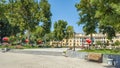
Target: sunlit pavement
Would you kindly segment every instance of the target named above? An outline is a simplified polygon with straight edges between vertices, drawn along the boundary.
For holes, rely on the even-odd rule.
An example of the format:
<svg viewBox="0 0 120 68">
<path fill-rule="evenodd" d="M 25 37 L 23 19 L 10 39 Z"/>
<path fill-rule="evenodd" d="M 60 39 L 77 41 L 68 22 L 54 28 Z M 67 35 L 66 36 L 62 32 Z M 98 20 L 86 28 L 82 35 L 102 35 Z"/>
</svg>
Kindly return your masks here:
<svg viewBox="0 0 120 68">
<path fill-rule="evenodd" d="M 48 51 L 61 52 L 65 51 L 69 48 L 39 48 L 37 49 L 23 49 L 26 51 Z M 82 50 L 79 48 L 74 48 L 77 50 Z"/>
<path fill-rule="evenodd" d="M 103 64 L 94 62 L 90 62 L 83 60 L 75 58 L 71 58 L 62 56 L 56 56 L 40 55 L 27 54 L 15 53 L 8 53 L 10 52 L 2 53 L 0 51 L 0 68 L 106 68 L 108 67 L 104 67 Z"/>
<path fill-rule="evenodd" d="M 58 52 L 62 52 L 67 50 L 68 49 L 70 48 L 36 48 L 34 49 L 13 49 L 11 50 L 18 51 L 45 51 Z M 75 48 L 75 50 L 82 50 L 79 48 Z"/>
<path fill-rule="evenodd" d="M 29 54 L 40 55 L 47 55 L 58 56 L 62 56 L 63 51 L 65 51 L 69 48 L 39 48 L 35 49 L 12 49 L 8 52 L 19 53 Z M 82 50 L 80 48 L 76 48 L 76 50 Z"/>
</svg>

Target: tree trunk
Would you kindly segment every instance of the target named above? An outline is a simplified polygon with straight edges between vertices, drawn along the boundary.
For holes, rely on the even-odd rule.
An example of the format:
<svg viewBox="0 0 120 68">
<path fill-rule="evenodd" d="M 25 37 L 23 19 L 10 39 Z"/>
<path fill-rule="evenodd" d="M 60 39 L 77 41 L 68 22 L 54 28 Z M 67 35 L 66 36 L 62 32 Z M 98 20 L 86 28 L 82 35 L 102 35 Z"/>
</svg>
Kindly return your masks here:
<svg viewBox="0 0 120 68">
<path fill-rule="evenodd" d="M 91 44 L 90 43 L 89 48 L 90 50 L 92 46 L 93 49 L 93 34 L 92 33 L 90 34 Z"/>
<path fill-rule="evenodd" d="M 93 45 L 93 34 L 91 32 L 90 37 L 91 41 L 91 45 Z"/>
</svg>

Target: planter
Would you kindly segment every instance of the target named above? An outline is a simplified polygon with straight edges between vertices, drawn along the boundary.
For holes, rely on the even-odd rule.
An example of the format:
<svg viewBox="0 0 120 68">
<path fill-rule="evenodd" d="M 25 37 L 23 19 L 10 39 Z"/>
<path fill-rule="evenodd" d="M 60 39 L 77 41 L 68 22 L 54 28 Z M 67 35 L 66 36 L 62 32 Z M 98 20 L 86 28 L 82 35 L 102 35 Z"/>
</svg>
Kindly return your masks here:
<svg viewBox="0 0 120 68">
<path fill-rule="evenodd" d="M 9 40 L 9 38 L 8 37 L 4 37 L 2 40 L 5 42 L 8 42 Z"/>
<path fill-rule="evenodd" d="M 20 45 L 16 45 L 15 48 L 18 49 L 23 49 L 24 47 Z"/>
<path fill-rule="evenodd" d="M 42 44 L 42 42 L 43 41 L 39 40 L 38 39 L 37 44 Z"/>
<path fill-rule="evenodd" d="M 27 39 L 24 41 L 27 43 L 30 41 Z"/>
</svg>

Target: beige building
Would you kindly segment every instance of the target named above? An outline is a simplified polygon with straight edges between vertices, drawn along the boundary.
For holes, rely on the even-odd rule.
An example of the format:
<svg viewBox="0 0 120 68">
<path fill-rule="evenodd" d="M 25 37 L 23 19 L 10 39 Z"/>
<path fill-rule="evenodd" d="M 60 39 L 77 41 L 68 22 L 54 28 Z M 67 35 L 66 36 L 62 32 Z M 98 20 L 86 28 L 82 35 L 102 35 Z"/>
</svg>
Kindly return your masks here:
<svg viewBox="0 0 120 68">
<path fill-rule="evenodd" d="M 50 45 L 56 46 L 58 44 L 60 46 L 74 46 L 75 44 L 76 47 L 83 46 L 81 45 L 85 46 L 89 45 L 86 41 L 86 39 L 90 39 L 90 35 L 80 34 L 82 33 L 76 33 L 74 37 L 75 38 L 66 39 L 68 40 L 64 39 L 61 41 L 52 41 L 51 40 Z M 93 44 L 96 44 L 96 41 L 101 41 L 103 43 L 107 41 L 108 39 L 105 37 L 107 36 L 100 33 L 99 34 L 97 33 L 98 34 L 93 34 L 93 42 L 94 40 Z M 118 40 L 120 41 L 120 34 L 116 34 L 116 37 L 112 39 L 114 43 L 117 39 Z M 67 41 L 68 41 L 68 42 L 67 43 Z"/>
</svg>

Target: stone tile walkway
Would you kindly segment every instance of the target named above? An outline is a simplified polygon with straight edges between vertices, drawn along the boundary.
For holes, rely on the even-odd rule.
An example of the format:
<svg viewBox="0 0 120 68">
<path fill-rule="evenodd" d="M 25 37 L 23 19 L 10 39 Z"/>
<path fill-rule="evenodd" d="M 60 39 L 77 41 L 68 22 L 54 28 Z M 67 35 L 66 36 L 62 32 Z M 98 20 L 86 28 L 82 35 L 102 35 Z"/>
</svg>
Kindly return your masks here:
<svg viewBox="0 0 120 68">
<path fill-rule="evenodd" d="M 27 54 L 15 53 L 11 53 L 7 52 L 5 53 L 0 53 L 0 68 L 111 68 L 109 67 L 108 67 L 100 63 L 90 62 L 80 59 L 75 58 L 71 58 L 62 56 L 56 56 L 40 55 Z"/>
</svg>

